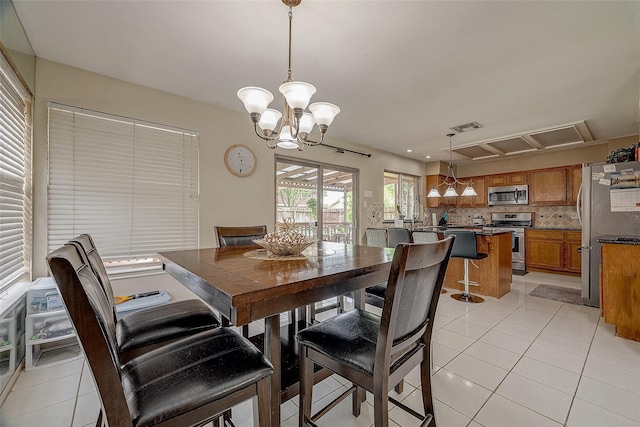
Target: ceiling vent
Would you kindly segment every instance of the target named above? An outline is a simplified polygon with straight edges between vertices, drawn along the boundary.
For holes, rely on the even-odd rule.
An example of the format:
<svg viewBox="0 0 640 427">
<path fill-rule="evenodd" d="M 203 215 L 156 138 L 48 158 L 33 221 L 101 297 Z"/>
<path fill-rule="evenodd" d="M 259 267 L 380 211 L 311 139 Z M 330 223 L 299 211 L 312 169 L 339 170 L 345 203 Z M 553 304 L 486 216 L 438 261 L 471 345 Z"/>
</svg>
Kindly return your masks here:
<svg viewBox="0 0 640 427">
<path fill-rule="evenodd" d="M 474 122 L 476 121 L 464 124 L 449 128 L 453 131 L 457 133 L 467 132 L 473 130 L 482 128 L 483 126 L 477 122 Z"/>
<path fill-rule="evenodd" d="M 539 152 L 546 149 L 556 148 L 593 141 L 594 140 L 584 121 L 541 130 L 537 130 L 501 138 L 477 142 L 452 148 L 452 152 L 458 156 L 470 160 L 478 160 Z M 447 147 L 443 151 L 448 151 Z"/>
</svg>

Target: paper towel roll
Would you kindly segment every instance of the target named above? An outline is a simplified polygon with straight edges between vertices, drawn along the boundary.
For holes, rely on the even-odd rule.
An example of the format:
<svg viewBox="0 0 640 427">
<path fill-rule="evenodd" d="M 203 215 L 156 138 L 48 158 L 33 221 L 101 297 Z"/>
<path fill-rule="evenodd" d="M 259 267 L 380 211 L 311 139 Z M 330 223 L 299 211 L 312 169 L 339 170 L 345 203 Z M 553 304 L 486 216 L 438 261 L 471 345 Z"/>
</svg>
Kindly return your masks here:
<svg viewBox="0 0 640 427">
<path fill-rule="evenodd" d="M 437 222 L 437 217 L 436 213 L 432 213 L 432 226 L 436 226 L 438 225 Z"/>
</svg>

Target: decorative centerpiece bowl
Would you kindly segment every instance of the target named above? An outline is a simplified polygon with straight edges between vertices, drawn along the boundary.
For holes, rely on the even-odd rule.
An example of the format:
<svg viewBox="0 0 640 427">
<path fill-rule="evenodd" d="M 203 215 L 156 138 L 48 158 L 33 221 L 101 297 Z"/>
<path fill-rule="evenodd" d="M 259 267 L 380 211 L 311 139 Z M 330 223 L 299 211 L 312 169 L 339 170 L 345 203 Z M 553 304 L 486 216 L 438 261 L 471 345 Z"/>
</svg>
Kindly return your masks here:
<svg viewBox="0 0 640 427">
<path fill-rule="evenodd" d="M 275 241 L 269 241 L 262 239 L 254 240 L 255 243 L 274 255 L 279 256 L 300 256 L 305 249 L 315 242 L 315 240 L 307 238 L 303 236 L 305 240 L 297 242 Z"/>
<path fill-rule="evenodd" d="M 282 223 L 276 223 L 276 232 L 266 234 L 263 239 L 252 240 L 252 241 L 274 255 L 279 256 L 300 256 L 304 250 L 316 241 L 301 234 L 295 231 L 295 223 L 293 218 L 284 218 Z"/>
</svg>

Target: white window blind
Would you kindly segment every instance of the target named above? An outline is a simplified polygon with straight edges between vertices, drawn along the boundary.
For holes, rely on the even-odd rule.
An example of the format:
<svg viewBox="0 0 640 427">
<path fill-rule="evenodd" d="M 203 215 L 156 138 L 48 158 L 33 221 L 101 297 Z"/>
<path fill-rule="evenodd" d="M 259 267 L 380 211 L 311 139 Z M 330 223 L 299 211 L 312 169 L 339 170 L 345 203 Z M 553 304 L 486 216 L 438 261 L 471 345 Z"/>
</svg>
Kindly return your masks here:
<svg viewBox="0 0 640 427">
<path fill-rule="evenodd" d="M 150 259 L 158 251 L 194 248 L 198 247 L 198 133 L 87 110 L 49 103 L 48 247 L 52 250 L 78 234 L 91 233 L 102 256 L 106 261 Z"/>
<path fill-rule="evenodd" d="M 31 244 L 31 98 L 3 55 L 0 53 L 0 292 L 29 273 Z"/>
</svg>

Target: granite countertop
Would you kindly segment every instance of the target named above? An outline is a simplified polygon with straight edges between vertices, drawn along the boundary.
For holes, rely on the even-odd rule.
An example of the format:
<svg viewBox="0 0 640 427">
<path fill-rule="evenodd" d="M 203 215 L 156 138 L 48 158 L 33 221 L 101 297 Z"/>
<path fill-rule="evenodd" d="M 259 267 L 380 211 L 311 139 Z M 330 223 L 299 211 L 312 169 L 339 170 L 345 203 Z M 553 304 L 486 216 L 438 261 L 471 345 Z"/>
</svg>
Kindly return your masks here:
<svg viewBox="0 0 640 427">
<path fill-rule="evenodd" d="M 597 242 L 605 244 L 620 244 L 640 246 L 640 236 L 621 236 L 609 235 L 605 235 L 597 238 Z"/>
<path fill-rule="evenodd" d="M 479 226 L 447 226 L 449 227 L 441 226 L 426 226 L 424 227 L 420 227 L 420 229 L 414 229 L 414 231 L 431 231 L 435 232 L 442 233 L 447 230 L 466 230 L 475 231 L 477 235 L 486 236 L 490 236 L 502 234 L 507 233 L 511 233 L 511 231 L 496 231 L 489 229 L 483 229 Z"/>
<path fill-rule="evenodd" d="M 555 227 L 531 227 L 531 229 L 536 230 L 551 230 L 570 231 L 582 231 L 581 228 L 573 228 Z"/>
</svg>

